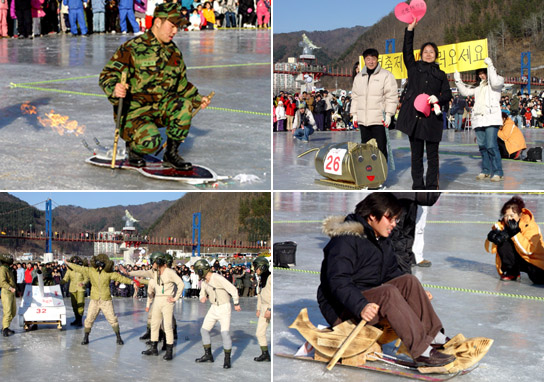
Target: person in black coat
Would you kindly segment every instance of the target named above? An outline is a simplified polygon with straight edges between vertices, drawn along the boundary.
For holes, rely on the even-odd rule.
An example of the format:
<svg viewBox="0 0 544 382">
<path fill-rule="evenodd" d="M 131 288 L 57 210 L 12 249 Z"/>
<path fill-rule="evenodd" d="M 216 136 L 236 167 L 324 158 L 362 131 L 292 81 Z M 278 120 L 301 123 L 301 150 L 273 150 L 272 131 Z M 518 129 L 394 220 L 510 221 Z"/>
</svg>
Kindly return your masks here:
<svg viewBox="0 0 544 382">
<path fill-rule="evenodd" d="M 421 49 L 421 60 L 416 62 L 413 52 L 414 29 L 417 24 L 416 18 L 408 27 L 405 32 L 403 48 L 403 59 L 408 72 L 408 83 L 406 93 L 399 114 L 397 122 L 397 129 L 409 135 L 411 150 L 411 170 L 413 182 L 412 189 L 417 190 L 437 190 L 439 185 L 439 161 L 438 150 L 442 135 L 445 116 L 440 111 L 441 107 L 447 107 L 452 97 L 450 86 L 446 75 L 435 61 L 438 57 L 437 45 L 431 42 L 424 43 Z M 424 93 L 429 95 L 428 101 L 433 107 L 428 117 L 414 108 L 414 102 L 417 96 Z M 425 181 L 424 176 L 423 156 L 426 145 L 428 167 Z"/>
<path fill-rule="evenodd" d="M 447 337 L 443 334 L 443 327 L 430 302 L 431 296 L 426 293 L 418 279 L 410 274 L 404 274 L 399 267 L 389 236 L 394 228 L 401 210 L 401 206 L 393 194 L 384 192 L 371 194 L 357 205 L 354 213 L 345 217 L 331 217 L 324 222 L 323 229 L 331 238 L 325 248 L 317 297 L 321 312 L 331 327 L 350 319 L 367 321 L 371 325 L 375 325 L 382 319 L 386 319 L 406 346 L 418 366 L 441 366 L 454 361 L 456 357 L 441 353 L 436 348 L 447 341 Z"/>
</svg>

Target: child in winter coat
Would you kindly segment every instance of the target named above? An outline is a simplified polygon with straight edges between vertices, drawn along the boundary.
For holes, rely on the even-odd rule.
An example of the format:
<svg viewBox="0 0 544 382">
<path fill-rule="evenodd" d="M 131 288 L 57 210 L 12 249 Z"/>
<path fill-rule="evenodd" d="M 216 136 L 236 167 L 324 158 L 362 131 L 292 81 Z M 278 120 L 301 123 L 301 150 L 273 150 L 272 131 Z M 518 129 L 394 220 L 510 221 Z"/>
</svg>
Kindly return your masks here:
<svg viewBox="0 0 544 382">
<path fill-rule="evenodd" d="M 8 1 L 6 0 L 0 0 L 0 38 L 4 37 L 8 37 L 8 26 L 7 22 L 8 8 Z"/>
<path fill-rule="evenodd" d="M 268 28 L 268 26 L 270 19 L 270 4 L 269 0 L 258 0 L 257 5 L 256 13 L 257 15 L 258 27 L 261 28 Z"/>
</svg>

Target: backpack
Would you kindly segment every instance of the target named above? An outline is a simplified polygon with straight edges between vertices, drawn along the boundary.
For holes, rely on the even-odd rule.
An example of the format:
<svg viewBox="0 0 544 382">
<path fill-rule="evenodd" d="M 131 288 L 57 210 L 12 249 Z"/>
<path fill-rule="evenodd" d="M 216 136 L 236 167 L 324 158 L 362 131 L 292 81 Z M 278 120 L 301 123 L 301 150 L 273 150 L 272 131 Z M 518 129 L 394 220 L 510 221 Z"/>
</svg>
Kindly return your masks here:
<svg viewBox="0 0 544 382">
<path fill-rule="evenodd" d="M 527 157 L 526 155 L 525 161 L 533 162 L 542 161 L 542 147 L 535 147 L 533 148 L 529 148 L 527 152 Z"/>
</svg>

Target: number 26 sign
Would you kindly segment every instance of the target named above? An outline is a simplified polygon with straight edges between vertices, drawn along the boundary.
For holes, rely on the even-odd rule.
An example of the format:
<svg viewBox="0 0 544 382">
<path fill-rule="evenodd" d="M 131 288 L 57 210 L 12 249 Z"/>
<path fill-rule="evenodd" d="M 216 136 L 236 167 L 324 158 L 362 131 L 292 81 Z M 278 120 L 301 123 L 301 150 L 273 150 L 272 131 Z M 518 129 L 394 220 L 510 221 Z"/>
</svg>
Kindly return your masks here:
<svg viewBox="0 0 544 382">
<path fill-rule="evenodd" d="M 337 175 L 342 175 L 342 163 L 343 159 L 347 152 L 347 149 L 341 149 L 333 148 L 328 152 L 324 162 L 324 172 Z"/>
</svg>

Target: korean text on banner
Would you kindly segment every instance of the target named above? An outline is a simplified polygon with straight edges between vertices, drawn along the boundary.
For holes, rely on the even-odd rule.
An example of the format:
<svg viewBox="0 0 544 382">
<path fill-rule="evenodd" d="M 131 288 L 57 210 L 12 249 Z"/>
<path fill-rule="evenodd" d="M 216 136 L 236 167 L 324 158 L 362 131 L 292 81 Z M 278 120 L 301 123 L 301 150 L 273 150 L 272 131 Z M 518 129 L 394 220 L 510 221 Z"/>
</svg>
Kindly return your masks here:
<svg viewBox="0 0 544 382">
<path fill-rule="evenodd" d="M 439 55 L 437 62 L 445 73 L 463 72 L 487 67 L 483 60 L 488 56 L 488 48 L 487 39 L 486 39 L 439 46 Z M 404 64 L 402 53 L 393 53 L 391 54 L 382 54 L 379 58 L 379 62 L 383 68 L 389 70 L 394 75 L 396 79 L 402 79 L 407 78 L 407 70 Z M 414 54 L 416 61 L 420 59 L 420 50 L 415 50 Z M 360 60 L 360 68 L 364 67 L 364 59 L 361 55 Z"/>
</svg>

